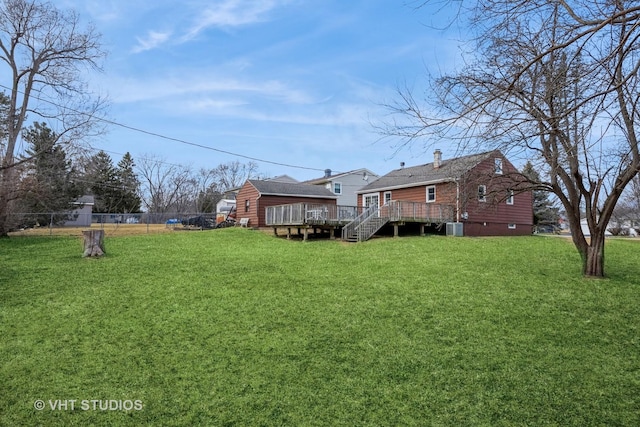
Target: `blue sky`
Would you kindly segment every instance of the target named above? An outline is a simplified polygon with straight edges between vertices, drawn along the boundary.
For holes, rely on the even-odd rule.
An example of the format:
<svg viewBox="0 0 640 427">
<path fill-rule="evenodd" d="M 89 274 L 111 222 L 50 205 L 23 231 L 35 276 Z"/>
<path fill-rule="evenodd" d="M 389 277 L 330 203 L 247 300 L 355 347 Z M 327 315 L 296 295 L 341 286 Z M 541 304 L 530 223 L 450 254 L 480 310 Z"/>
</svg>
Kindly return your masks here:
<svg viewBox="0 0 640 427">
<path fill-rule="evenodd" d="M 380 105 L 393 99 L 397 86 L 424 87 L 426 68 L 435 71 L 445 69 L 455 62 L 458 54 L 457 43 L 452 36 L 430 28 L 447 19 L 426 9 L 414 10 L 403 0 L 90 0 L 55 0 L 57 7 L 75 9 L 84 20 L 94 22 L 109 53 L 104 63 L 104 72 L 91 78 L 91 88 L 110 98 L 109 118 L 118 123 L 173 138 L 257 159 L 260 172 L 271 176 L 286 174 L 301 180 L 322 176 L 322 170 L 346 171 L 365 167 L 380 175 L 394 169 L 403 161 L 408 165 L 430 162 L 433 154 L 418 149 L 402 151 L 394 156 L 393 141 L 380 141 L 370 122 L 380 122 L 388 112 Z M 110 125 L 108 134 L 92 142 L 93 147 L 107 150 L 117 163 L 122 152 L 130 151 L 134 159 L 154 155 L 173 163 L 209 168 L 235 160 L 247 163 L 249 159 L 189 145 Z M 294 168 L 268 162 L 299 166 Z"/>
</svg>

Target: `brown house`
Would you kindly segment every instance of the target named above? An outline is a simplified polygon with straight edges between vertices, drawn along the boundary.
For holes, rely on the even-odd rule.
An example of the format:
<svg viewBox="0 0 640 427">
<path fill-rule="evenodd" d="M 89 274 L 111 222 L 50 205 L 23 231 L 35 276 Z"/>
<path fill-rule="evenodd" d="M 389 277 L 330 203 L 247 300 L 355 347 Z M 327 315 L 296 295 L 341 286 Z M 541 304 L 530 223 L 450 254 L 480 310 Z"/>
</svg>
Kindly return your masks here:
<svg viewBox="0 0 640 427">
<path fill-rule="evenodd" d="M 447 160 L 443 160 L 440 150 L 435 150 L 433 163 L 410 167 L 402 167 L 387 174 L 358 191 L 358 204 L 365 207 L 373 205 L 383 206 L 393 201 L 406 202 L 417 202 L 452 207 L 454 214 L 454 221 L 462 224 L 464 236 L 528 235 L 532 233 L 533 223 L 533 193 L 525 188 L 524 178 L 499 150 Z"/>
<path fill-rule="evenodd" d="M 267 225 L 265 221 L 265 212 L 267 207 L 279 205 L 301 203 L 314 203 L 326 205 L 336 205 L 337 196 L 327 189 L 316 185 L 268 180 L 247 180 L 237 194 L 236 200 L 237 217 L 239 221 L 243 218 L 249 218 L 249 227 L 263 227 Z"/>
</svg>

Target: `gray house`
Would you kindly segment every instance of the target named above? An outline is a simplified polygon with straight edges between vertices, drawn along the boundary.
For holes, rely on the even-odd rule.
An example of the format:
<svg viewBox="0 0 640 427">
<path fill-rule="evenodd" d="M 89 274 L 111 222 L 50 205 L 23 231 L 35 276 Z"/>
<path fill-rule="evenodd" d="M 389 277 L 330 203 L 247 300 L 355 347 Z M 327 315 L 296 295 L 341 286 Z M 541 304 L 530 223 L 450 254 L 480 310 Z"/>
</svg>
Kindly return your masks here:
<svg viewBox="0 0 640 427">
<path fill-rule="evenodd" d="M 345 206 L 357 206 L 358 200 L 356 192 L 371 182 L 375 181 L 380 176 L 365 168 L 354 170 L 348 172 L 340 173 L 334 175 L 330 169 L 325 169 L 325 175 L 321 178 L 313 179 L 305 182 L 305 184 L 318 185 L 323 186 L 337 196 L 337 204 Z"/>
</svg>

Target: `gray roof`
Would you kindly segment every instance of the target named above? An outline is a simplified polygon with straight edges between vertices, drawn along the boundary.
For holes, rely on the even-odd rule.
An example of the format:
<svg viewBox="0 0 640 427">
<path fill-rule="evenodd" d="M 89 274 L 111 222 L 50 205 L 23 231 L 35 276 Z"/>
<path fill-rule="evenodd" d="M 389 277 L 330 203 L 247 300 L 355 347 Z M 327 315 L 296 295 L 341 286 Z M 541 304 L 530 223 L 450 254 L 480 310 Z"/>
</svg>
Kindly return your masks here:
<svg viewBox="0 0 640 427">
<path fill-rule="evenodd" d="M 364 168 L 359 169 L 353 170 L 346 172 L 342 172 L 328 176 L 329 177 L 325 176 L 304 181 L 302 182 L 316 185 L 326 183 L 332 180 L 344 177 L 349 175 L 358 174 L 362 175 L 366 173 L 370 177 L 377 177 L 378 175 L 368 169 Z"/>
<path fill-rule="evenodd" d="M 362 193 L 392 189 L 411 187 L 426 184 L 432 184 L 455 180 L 474 167 L 479 163 L 492 155 L 498 154 L 500 152 L 494 151 L 445 160 L 442 160 L 439 168 L 434 168 L 433 163 L 410 167 L 406 167 L 394 170 L 376 180 L 357 191 L 357 193 Z"/>
<path fill-rule="evenodd" d="M 272 181 L 283 182 L 294 183 L 298 183 L 299 181 L 285 174 L 286 175 L 282 175 L 271 178 L 265 179 L 265 181 Z"/>
<path fill-rule="evenodd" d="M 93 195 L 83 195 L 77 199 L 72 203 L 75 205 L 94 205 L 95 201 Z"/>
<path fill-rule="evenodd" d="M 261 195 L 270 195 L 291 196 L 315 198 L 328 198 L 335 199 L 338 197 L 327 189 L 321 186 L 299 183 L 292 183 L 275 181 L 253 180 L 248 181 L 259 191 Z"/>
</svg>

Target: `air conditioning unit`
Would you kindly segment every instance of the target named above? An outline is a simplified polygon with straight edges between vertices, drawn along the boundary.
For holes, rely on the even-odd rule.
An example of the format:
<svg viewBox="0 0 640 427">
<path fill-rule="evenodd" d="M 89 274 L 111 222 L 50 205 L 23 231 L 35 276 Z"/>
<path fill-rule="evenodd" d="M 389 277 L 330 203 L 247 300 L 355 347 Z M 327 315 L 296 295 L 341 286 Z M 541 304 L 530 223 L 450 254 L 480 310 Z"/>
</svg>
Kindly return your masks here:
<svg viewBox="0 0 640 427">
<path fill-rule="evenodd" d="M 446 223 L 446 235 L 449 236 L 463 236 L 463 223 L 461 222 L 448 222 L 450 223 Z"/>
</svg>

